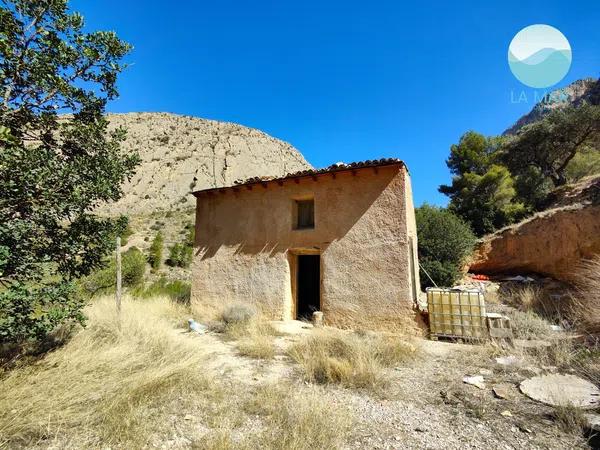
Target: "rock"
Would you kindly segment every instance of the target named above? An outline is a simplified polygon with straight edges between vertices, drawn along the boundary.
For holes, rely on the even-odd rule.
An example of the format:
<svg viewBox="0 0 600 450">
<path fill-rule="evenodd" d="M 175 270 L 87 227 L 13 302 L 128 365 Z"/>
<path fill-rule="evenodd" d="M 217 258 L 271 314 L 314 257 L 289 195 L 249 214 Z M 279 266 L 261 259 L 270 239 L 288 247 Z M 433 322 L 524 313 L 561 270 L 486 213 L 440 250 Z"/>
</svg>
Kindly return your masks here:
<svg viewBox="0 0 600 450">
<path fill-rule="evenodd" d="M 587 428 L 596 433 L 600 432 L 600 414 L 594 413 L 585 413 L 584 416 L 587 423 L 586 424 Z"/>
<path fill-rule="evenodd" d="M 126 151 L 137 150 L 142 160 L 133 177 L 123 185 L 124 196 L 118 201 L 99 208 L 103 213 L 135 215 L 152 213 L 159 209 L 169 210 L 178 207 L 190 207 L 194 205 L 194 198 L 189 191 L 224 185 L 233 185 L 236 180 L 252 177 L 277 176 L 311 168 L 300 153 L 289 144 L 272 137 L 261 131 L 236 124 L 167 113 L 128 113 L 124 114 L 109 114 L 110 130 L 120 126 L 127 128 L 127 136 L 121 147 Z"/>
<path fill-rule="evenodd" d="M 463 377 L 463 382 L 477 387 L 482 390 L 486 388 L 483 376 L 479 375 L 475 375 L 477 376 L 467 376 Z"/>
<path fill-rule="evenodd" d="M 581 408 L 590 409 L 597 408 L 600 404 L 600 390 L 593 384 L 588 381 L 573 375 L 553 374 L 538 376 L 524 380 L 520 385 L 520 389 L 522 393 L 533 399 L 552 406 L 571 405 Z"/>
<path fill-rule="evenodd" d="M 519 422 L 521 423 L 517 423 L 517 426 L 521 432 L 528 433 L 532 433 L 533 431 L 532 429 L 528 427 L 523 423 Z"/>
<path fill-rule="evenodd" d="M 505 410 L 500 413 L 500 414 L 505 417 L 511 417 L 513 416 L 511 412 L 509 410 Z"/>
<path fill-rule="evenodd" d="M 480 369 L 479 372 L 482 375 L 487 376 L 491 376 L 493 374 L 492 370 L 483 368 L 485 369 Z"/>
<path fill-rule="evenodd" d="M 530 112 L 519 118 L 517 122 L 508 129 L 504 131 L 503 135 L 516 135 L 521 128 L 529 124 L 540 121 L 553 110 L 560 109 L 571 105 L 578 106 L 585 101 L 592 104 L 596 104 L 600 88 L 600 82 L 594 78 L 588 78 L 575 81 L 567 86 L 554 90 L 549 93 L 547 98 L 552 98 L 561 99 L 561 101 L 542 101 L 537 103 Z"/>
<path fill-rule="evenodd" d="M 521 364 L 523 361 L 522 359 L 512 355 L 507 356 L 499 357 L 495 358 L 496 363 L 497 363 L 504 366 L 512 366 Z"/>
<path fill-rule="evenodd" d="M 505 399 L 509 397 L 510 395 L 510 386 L 505 384 L 500 384 L 492 387 L 492 390 L 495 396 L 500 399 Z"/>
<path fill-rule="evenodd" d="M 490 275 L 502 273 L 535 273 L 545 275 L 566 282 L 574 282 L 576 277 L 576 268 L 582 260 L 590 258 L 600 252 L 600 203 L 598 193 L 600 189 L 600 176 L 590 182 L 586 180 L 587 186 L 581 189 L 582 195 L 588 195 L 590 190 L 596 192 L 593 201 L 582 200 L 577 195 L 569 199 L 571 203 L 565 206 L 554 207 L 538 213 L 517 224 L 512 225 L 484 238 L 475 250 L 468 271 Z"/>
<path fill-rule="evenodd" d="M 188 414 L 184 416 L 184 420 L 188 421 L 193 420 L 193 416 L 189 414 Z"/>
</svg>

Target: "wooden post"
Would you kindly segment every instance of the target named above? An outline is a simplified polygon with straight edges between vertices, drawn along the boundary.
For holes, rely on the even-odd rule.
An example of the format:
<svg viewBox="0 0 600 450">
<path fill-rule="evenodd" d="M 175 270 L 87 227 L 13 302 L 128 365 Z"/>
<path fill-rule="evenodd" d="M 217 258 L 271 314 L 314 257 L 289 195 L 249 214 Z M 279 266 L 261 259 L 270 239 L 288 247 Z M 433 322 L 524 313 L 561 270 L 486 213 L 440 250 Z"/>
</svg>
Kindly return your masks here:
<svg viewBox="0 0 600 450">
<path fill-rule="evenodd" d="M 116 292 L 115 297 L 116 303 L 117 313 L 120 314 L 121 308 L 121 291 L 122 287 L 121 268 L 121 238 L 117 236 L 116 241 Z"/>
</svg>

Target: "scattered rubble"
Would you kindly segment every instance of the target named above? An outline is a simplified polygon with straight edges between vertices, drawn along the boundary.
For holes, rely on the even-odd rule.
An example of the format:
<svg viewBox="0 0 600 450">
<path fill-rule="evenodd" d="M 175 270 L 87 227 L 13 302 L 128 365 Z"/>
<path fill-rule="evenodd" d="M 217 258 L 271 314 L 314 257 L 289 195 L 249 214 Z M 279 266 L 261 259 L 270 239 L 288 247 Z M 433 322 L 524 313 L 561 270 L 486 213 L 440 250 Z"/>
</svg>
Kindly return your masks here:
<svg viewBox="0 0 600 450">
<path fill-rule="evenodd" d="M 474 375 L 476 376 L 467 376 L 463 377 L 463 382 L 477 387 L 482 390 L 486 388 L 486 387 L 483 376 L 479 375 Z"/>
<path fill-rule="evenodd" d="M 506 399 L 511 396 L 510 387 L 510 385 L 504 384 L 500 384 L 492 387 L 492 390 L 495 396 L 496 397 L 500 399 Z"/>
<path fill-rule="evenodd" d="M 509 355 L 509 356 L 496 357 L 495 359 L 496 363 L 501 365 L 504 366 L 514 366 L 521 365 L 523 362 L 522 358 L 517 357 L 513 355 Z"/>
</svg>

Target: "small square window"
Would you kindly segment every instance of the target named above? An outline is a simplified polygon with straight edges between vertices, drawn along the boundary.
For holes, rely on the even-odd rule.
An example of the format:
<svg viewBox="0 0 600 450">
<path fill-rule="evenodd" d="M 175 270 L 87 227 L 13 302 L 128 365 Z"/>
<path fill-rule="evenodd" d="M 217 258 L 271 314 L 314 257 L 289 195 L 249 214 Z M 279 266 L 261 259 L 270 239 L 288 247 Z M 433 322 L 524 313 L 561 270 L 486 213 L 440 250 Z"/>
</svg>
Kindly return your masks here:
<svg viewBox="0 0 600 450">
<path fill-rule="evenodd" d="M 314 228 L 314 199 L 308 200 L 295 200 L 296 210 L 296 229 L 310 229 Z"/>
</svg>

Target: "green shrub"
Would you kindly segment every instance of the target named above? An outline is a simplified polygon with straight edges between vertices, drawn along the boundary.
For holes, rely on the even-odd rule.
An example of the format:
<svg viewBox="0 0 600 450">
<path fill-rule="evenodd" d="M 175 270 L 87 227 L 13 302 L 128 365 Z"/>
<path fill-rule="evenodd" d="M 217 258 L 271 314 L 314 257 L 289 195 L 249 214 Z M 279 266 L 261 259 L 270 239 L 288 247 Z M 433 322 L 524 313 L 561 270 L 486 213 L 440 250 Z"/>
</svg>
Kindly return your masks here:
<svg viewBox="0 0 600 450">
<path fill-rule="evenodd" d="M 191 288 L 191 284 L 180 280 L 168 281 L 166 278 L 162 277 L 160 279 L 154 282 L 146 288 L 139 287 L 134 291 L 134 295 L 141 297 L 146 298 L 164 295 L 179 303 L 187 304 L 190 302 Z"/>
<path fill-rule="evenodd" d="M 190 228 L 189 224 L 187 224 L 182 232 L 187 234 L 185 242 L 181 244 L 177 243 L 171 247 L 169 257 L 166 261 L 166 264 L 172 267 L 177 267 L 188 268 L 192 261 L 193 257 L 194 227 Z"/>
<path fill-rule="evenodd" d="M 141 251 L 137 247 L 132 247 L 122 254 L 122 268 L 121 272 L 122 276 L 122 285 L 125 287 L 134 287 L 138 285 L 143 281 L 146 265 L 146 259 Z M 81 285 L 84 291 L 92 295 L 98 293 L 111 291 L 115 289 L 116 285 L 116 265 L 114 257 L 110 259 L 105 268 L 93 273 L 81 281 Z"/>
<path fill-rule="evenodd" d="M 0 344 L 8 342 L 20 342 L 30 338 L 41 339 L 59 325 L 77 322 L 84 324 L 84 317 L 82 311 L 85 302 L 81 296 L 75 294 L 74 287 L 71 283 L 59 282 L 40 287 L 27 286 L 23 284 L 14 284 L 0 293 Z"/>
<path fill-rule="evenodd" d="M 161 260 L 162 262 L 163 238 L 162 233 L 159 231 L 153 240 L 148 252 L 148 262 L 152 268 L 152 269 L 156 270 L 160 268 Z"/>
<path fill-rule="evenodd" d="M 419 261 L 421 266 L 420 273 L 421 285 L 423 289 L 433 285 L 429 278 L 430 275 L 438 286 L 452 286 L 461 275 L 461 267 L 466 257 L 472 252 L 476 238 L 468 225 L 461 219 L 446 209 L 425 204 L 416 209 Z M 424 273 L 423 268 L 429 275 Z"/>
<path fill-rule="evenodd" d="M 172 267 L 175 267 L 180 266 L 181 262 L 181 258 L 182 246 L 181 244 L 174 244 L 170 249 L 170 251 L 168 259 L 166 260 L 166 264 Z"/>
</svg>

